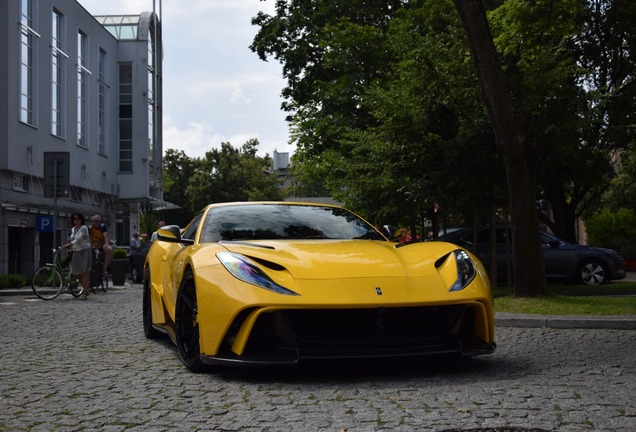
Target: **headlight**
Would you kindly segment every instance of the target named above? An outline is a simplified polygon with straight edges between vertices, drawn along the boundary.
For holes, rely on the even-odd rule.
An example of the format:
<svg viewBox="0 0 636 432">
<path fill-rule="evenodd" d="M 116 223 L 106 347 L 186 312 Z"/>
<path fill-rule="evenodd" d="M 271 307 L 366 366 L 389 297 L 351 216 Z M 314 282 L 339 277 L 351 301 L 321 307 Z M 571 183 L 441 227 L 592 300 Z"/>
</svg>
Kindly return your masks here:
<svg viewBox="0 0 636 432">
<path fill-rule="evenodd" d="M 457 280 L 450 288 L 449 292 L 463 290 L 466 286 L 472 282 L 476 275 L 476 269 L 474 263 L 468 254 L 463 250 L 455 250 L 454 252 L 457 270 Z"/>
<path fill-rule="evenodd" d="M 233 276 L 242 281 L 279 294 L 288 295 L 300 295 L 274 282 L 250 259 L 240 254 L 229 252 L 220 252 L 215 254 L 221 263 Z"/>
</svg>

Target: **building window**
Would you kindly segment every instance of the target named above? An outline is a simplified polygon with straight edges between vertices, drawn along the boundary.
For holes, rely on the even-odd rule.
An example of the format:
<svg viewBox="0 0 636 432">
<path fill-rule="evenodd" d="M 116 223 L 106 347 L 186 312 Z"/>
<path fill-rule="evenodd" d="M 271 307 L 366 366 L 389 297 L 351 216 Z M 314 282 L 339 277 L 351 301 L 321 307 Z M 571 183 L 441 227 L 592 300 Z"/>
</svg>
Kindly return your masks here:
<svg viewBox="0 0 636 432">
<path fill-rule="evenodd" d="M 64 60 L 68 59 L 68 55 L 63 51 L 63 15 L 54 9 L 52 12 L 52 39 L 51 43 L 52 67 L 51 94 L 51 134 L 58 136 L 63 137 L 64 118 L 63 113 L 64 91 L 63 87 L 64 65 Z"/>
<path fill-rule="evenodd" d="M 132 86 L 132 64 L 120 64 L 119 69 L 119 172 L 125 173 L 129 173 L 133 171 L 132 155 L 133 131 L 133 109 Z"/>
<path fill-rule="evenodd" d="M 29 191 L 29 188 L 28 177 L 21 175 L 17 174 L 13 174 L 13 190 L 20 191 Z"/>
<path fill-rule="evenodd" d="M 106 136 L 106 102 L 107 98 L 106 69 L 106 52 L 100 48 L 99 52 L 98 65 L 99 74 L 98 79 L 98 125 L 97 123 L 98 131 L 98 154 L 107 155 Z"/>
<path fill-rule="evenodd" d="M 119 40 L 137 40 L 139 23 L 139 16 L 127 15 L 121 16 L 109 16 L 99 17 L 101 23 L 113 36 Z"/>
<path fill-rule="evenodd" d="M 77 48 L 78 52 L 77 67 L 77 145 L 83 147 L 88 148 L 88 145 L 86 137 L 86 120 L 87 116 L 86 112 L 87 108 L 86 102 L 87 92 L 87 76 L 92 73 L 86 68 L 87 61 L 86 57 L 87 47 L 87 37 L 82 31 L 78 31 L 77 38 Z"/>
<path fill-rule="evenodd" d="M 33 30 L 33 5 L 32 0 L 21 0 L 21 51 L 20 55 L 21 59 L 20 80 L 20 121 L 31 125 L 35 125 L 34 112 L 34 87 L 33 83 L 34 77 L 34 46 L 35 38 L 41 36 Z"/>
<path fill-rule="evenodd" d="M 152 38 L 149 38 L 147 46 L 148 46 L 148 88 L 147 92 L 148 96 L 148 134 L 147 138 L 148 144 L 147 148 L 148 172 L 151 177 L 154 177 L 154 170 L 155 166 L 154 162 L 155 127 L 155 85 L 156 81 L 155 76 L 156 72 L 155 67 L 154 47 Z"/>
<path fill-rule="evenodd" d="M 70 197 L 73 202 L 82 202 L 82 193 L 80 189 L 76 187 L 71 187 L 70 189 L 71 195 L 70 193 L 71 197 Z"/>
</svg>

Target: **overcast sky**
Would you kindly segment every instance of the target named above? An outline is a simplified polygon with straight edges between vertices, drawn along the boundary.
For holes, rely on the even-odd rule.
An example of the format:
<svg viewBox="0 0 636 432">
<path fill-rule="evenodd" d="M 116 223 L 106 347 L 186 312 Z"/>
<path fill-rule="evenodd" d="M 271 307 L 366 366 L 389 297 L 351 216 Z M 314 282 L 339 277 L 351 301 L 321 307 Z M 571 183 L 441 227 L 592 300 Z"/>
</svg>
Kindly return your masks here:
<svg viewBox="0 0 636 432">
<path fill-rule="evenodd" d="M 163 89 L 164 93 L 163 129 L 164 150 L 171 148 L 182 150 L 190 157 L 201 157 L 211 148 L 220 148 L 221 142 L 229 142 L 235 147 L 241 147 L 249 138 L 259 139 L 259 155 L 275 151 L 293 153 L 294 148 L 288 144 L 289 136 L 284 113 L 279 109 L 282 101 L 280 94 L 285 82 L 282 78 L 281 67 L 275 60 L 264 62 L 248 48 L 259 28 L 251 25 L 251 19 L 260 11 L 273 13 L 275 0 L 198 0 L 194 1 L 161 0 L 164 53 L 163 63 L 164 69 Z M 135 14 L 153 10 L 153 0 L 77 0 L 91 15 L 122 14 Z M 155 10 L 159 13 L 160 0 L 154 0 Z"/>
</svg>

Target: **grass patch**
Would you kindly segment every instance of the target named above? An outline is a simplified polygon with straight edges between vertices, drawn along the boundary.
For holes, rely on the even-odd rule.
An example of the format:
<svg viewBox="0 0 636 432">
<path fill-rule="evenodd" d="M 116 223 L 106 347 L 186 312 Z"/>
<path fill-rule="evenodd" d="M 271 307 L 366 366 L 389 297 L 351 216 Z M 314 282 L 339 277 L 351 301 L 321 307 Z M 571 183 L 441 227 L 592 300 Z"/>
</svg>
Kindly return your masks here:
<svg viewBox="0 0 636 432">
<path fill-rule="evenodd" d="M 636 315 L 636 282 L 616 282 L 595 287 L 576 285 L 548 285 L 544 296 L 521 298 L 514 298 L 512 288 L 499 288 L 494 292 L 495 297 L 494 304 L 496 312 L 555 315 Z"/>
</svg>

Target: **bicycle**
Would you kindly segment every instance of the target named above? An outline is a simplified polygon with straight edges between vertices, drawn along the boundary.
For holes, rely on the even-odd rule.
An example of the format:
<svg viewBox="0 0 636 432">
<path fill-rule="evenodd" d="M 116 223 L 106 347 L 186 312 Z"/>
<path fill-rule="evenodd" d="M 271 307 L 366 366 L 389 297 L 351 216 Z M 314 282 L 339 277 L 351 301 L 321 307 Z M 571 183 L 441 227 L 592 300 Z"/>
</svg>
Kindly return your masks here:
<svg viewBox="0 0 636 432">
<path fill-rule="evenodd" d="M 81 295 L 83 290 L 79 283 L 78 279 L 70 273 L 70 260 L 65 258 L 61 258 L 60 253 L 65 248 L 61 247 L 53 250 L 54 254 L 53 263 L 47 263 L 36 270 L 32 278 L 32 289 L 36 296 L 44 300 L 52 300 L 56 298 L 63 292 L 68 293 L 77 298 Z"/>
<path fill-rule="evenodd" d="M 91 270 L 90 279 L 90 288 L 92 292 L 96 294 L 98 292 L 98 288 L 101 288 L 103 292 L 107 292 L 108 288 L 109 281 L 109 277 L 104 275 L 104 253 L 101 248 L 93 249 L 93 262 Z"/>
</svg>

